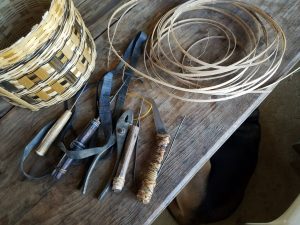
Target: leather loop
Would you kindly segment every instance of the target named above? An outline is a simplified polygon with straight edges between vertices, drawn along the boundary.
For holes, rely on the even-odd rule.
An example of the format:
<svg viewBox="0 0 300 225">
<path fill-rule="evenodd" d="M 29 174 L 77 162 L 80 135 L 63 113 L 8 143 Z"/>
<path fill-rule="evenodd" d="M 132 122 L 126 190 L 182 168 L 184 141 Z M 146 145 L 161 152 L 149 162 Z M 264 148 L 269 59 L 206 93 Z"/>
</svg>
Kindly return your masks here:
<svg viewBox="0 0 300 225">
<path fill-rule="evenodd" d="M 56 121 L 51 121 L 43 127 L 29 143 L 25 148 L 22 155 L 20 165 L 20 169 L 22 173 L 26 178 L 34 180 L 41 179 L 51 175 L 51 173 L 48 173 L 43 175 L 39 177 L 34 176 L 27 173 L 24 168 L 24 164 L 26 160 L 32 151 L 41 141 L 45 135 L 55 122 Z"/>
</svg>

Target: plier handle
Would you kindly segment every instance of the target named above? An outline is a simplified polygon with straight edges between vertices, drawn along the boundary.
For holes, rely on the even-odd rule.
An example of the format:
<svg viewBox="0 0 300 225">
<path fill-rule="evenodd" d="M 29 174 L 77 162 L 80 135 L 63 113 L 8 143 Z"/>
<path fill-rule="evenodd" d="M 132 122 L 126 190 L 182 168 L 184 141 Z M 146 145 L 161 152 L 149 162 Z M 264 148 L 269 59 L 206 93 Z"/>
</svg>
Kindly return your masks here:
<svg viewBox="0 0 300 225">
<path fill-rule="evenodd" d="M 112 138 L 115 140 L 115 144 L 111 147 L 115 147 L 117 148 L 116 159 L 113 170 L 109 178 L 106 183 L 105 187 L 101 190 L 99 195 L 99 199 L 102 199 L 105 195 L 109 189 L 114 175 L 118 166 L 122 152 L 122 151 L 128 131 L 133 122 L 133 112 L 130 110 L 126 110 L 121 116 L 118 120 L 116 126 L 116 128 L 110 139 Z M 95 156 L 88 170 L 83 183 L 82 193 L 84 194 L 86 193 L 90 177 L 97 163 L 103 155 L 104 154 L 111 148 L 107 148 L 106 150 Z"/>
</svg>

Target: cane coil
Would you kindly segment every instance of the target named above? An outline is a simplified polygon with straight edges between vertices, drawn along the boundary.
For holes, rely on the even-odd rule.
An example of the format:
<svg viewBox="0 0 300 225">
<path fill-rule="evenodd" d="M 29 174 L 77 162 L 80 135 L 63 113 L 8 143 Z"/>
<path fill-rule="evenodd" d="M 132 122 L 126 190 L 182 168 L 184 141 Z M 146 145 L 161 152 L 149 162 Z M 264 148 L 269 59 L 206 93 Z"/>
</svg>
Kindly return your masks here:
<svg viewBox="0 0 300 225">
<path fill-rule="evenodd" d="M 63 101 L 73 96 L 82 86 L 86 82 L 94 68 L 96 55 L 95 44 L 79 13 L 71 0 L 4 0 L 0 5 L 0 95 L 4 97 L 13 104 L 33 110 L 38 110 L 44 107 L 50 106 Z"/>
<path fill-rule="evenodd" d="M 120 35 L 125 35 L 122 29 L 118 29 L 130 16 L 130 11 L 135 7 L 144 8 L 143 1 L 137 0 L 129 0 L 122 5 L 112 14 L 107 27 L 108 41 L 110 45 L 110 51 L 122 61 L 129 68 L 133 70 L 135 74 L 148 80 L 157 88 L 171 97 L 184 101 L 193 102 L 215 102 L 228 100 L 248 94 L 259 93 L 269 93 L 280 82 L 300 70 L 300 66 L 289 73 L 289 67 L 282 67 L 287 47 L 286 35 L 280 25 L 267 13 L 255 5 L 240 1 L 214 0 L 189 0 L 169 10 L 157 21 L 145 46 L 144 57 L 144 67 L 135 68 L 123 59 L 114 41 Z M 116 23 L 114 18 L 120 18 Z"/>
</svg>

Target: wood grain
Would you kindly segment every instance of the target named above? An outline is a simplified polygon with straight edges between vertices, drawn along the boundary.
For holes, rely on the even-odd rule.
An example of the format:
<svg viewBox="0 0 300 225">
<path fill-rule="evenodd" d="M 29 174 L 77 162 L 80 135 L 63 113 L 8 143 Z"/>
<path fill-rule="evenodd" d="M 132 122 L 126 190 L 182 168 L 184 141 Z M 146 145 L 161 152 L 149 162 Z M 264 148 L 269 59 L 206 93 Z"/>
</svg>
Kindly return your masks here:
<svg viewBox="0 0 300 225">
<path fill-rule="evenodd" d="M 78 9 L 90 31 L 93 37 L 96 38 L 100 35 L 106 30 L 107 22 L 110 16 L 112 11 L 122 4 L 124 2 L 121 0 L 103 0 L 99 1 L 91 0 L 74 0 L 74 4 Z"/>
<path fill-rule="evenodd" d="M 0 100 L 0 119 L 6 115 L 14 106 L 10 104 L 1 97 Z"/>
<path fill-rule="evenodd" d="M 164 95 L 158 90 L 150 90 L 151 86 L 145 81 L 145 87 L 135 82 L 139 92 L 145 93 L 155 99 L 169 132 L 173 137 L 183 115 L 187 116 L 179 134 L 175 145 L 158 179 L 157 187 L 150 204 L 144 205 L 136 200 L 136 191 L 132 184 L 132 177 L 128 175 L 124 191 L 118 194 L 110 193 L 100 204 L 95 197 L 102 180 L 107 174 L 106 168 L 110 167 L 111 156 L 100 162 L 87 195 L 82 196 L 78 187 L 85 169 L 84 165 L 73 167 L 67 175 L 59 183 L 54 183 L 49 179 L 38 181 L 32 181 L 24 180 L 20 174 L 18 169 L 21 152 L 24 147 L 33 136 L 45 123 L 61 114 L 63 110 L 62 104 L 38 112 L 34 112 L 14 107 L 0 122 L 0 137 L 2 141 L 0 151 L 0 210 L 0 224 L 68 224 L 138 224 L 150 224 L 193 176 L 247 117 L 264 99 L 267 95 L 250 94 L 227 102 L 208 104 L 193 104 L 181 102 Z M 267 0 L 256 0 L 251 2 L 259 6 L 271 14 L 282 26 L 287 35 L 288 47 L 282 68 L 289 64 L 300 50 L 300 40 L 298 36 L 300 29 L 300 19 L 298 15 L 300 8 L 300 2 L 296 0 L 287 2 Z M 127 16 L 127 22 L 120 27 L 121 36 L 116 40 L 116 44 L 120 49 L 124 49 L 130 40 L 140 30 L 149 31 L 157 20 L 166 10 L 179 2 L 177 1 L 149 0 L 132 10 Z M 98 79 L 106 69 L 105 65 L 108 49 L 105 27 L 107 20 L 100 15 L 103 5 L 96 10 L 95 1 L 75 1 L 82 14 L 85 9 L 89 19 L 87 23 L 94 36 L 98 36 L 96 40 L 98 56 L 96 70 L 92 79 Z M 137 167 L 139 182 L 141 179 L 141 175 L 151 152 L 151 145 L 155 140 L 155 133 L 152 116 L 142 121 L 138 150 Z M 83 96 L 78 112 L 78 119 L 75 125 L 76 129 L 83 129 L 89 119 L 93 116 L 94 102 L 92 90 Z M 29 169 L 34 172 L 33 161 L 28 161 Z M 107 9 L 106 16 L 111 15 L 111 9 Z M 103 24 L 103 29 L 98 27 L 98 23 Z M 49 153 L 54 153 L 56 149 L 51 149 Z M 101 16 L 98 21 L 97 16 Z"/>
</svg>

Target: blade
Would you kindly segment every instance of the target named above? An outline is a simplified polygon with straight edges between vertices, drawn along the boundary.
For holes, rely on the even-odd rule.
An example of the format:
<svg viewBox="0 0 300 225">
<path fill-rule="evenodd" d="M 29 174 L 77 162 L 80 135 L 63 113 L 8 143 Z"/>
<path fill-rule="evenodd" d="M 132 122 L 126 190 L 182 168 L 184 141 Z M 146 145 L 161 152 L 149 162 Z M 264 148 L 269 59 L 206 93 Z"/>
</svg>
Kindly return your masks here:
<svg viewBox="0 0 300 225">
<path fill-rule="evenodd" d="M 152 98 L 151 100 L 153 108 L 153 113 L 155 125 L 157 133 L 162 134 L 167 134 L 167 132 L 163 122 L 161 119 L 161 117 L 159 111 L 155 102 Z"/>
</svg>

